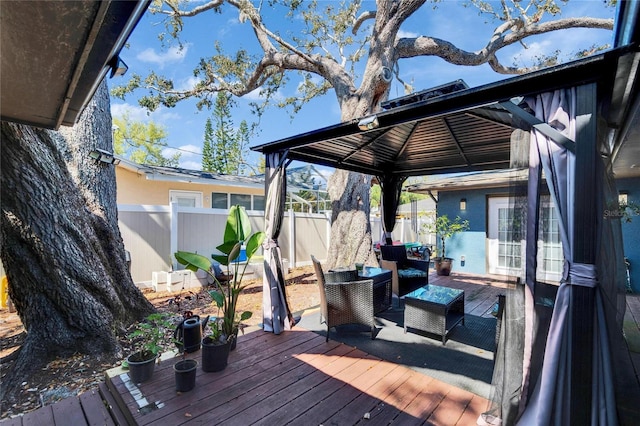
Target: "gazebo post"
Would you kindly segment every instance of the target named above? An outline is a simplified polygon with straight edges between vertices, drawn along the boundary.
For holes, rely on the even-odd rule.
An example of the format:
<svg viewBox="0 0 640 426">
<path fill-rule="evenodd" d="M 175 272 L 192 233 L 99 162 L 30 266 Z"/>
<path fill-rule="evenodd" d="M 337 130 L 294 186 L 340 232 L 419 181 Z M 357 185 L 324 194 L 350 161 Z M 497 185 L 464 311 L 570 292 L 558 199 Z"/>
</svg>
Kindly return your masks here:
<svg viewBox="0 0 640 426">
<path fill-rule="evenodd" d="M 576 137 L 575 197 L 574 222 L 574 263 L 594 264 L 596 259 L 597 227 L 597 208 L 596 191 L 591 189 L 597 187 L 596 179 L 603 179 L 597 172 L 596 157 L 598 152 L 597 133 L 597 84 L 592 84 L 577 86 Z M 571 393 L 569 410 L 572 424 L 589 424 L 591 420 L 591 410 L 585 409 L 592 406 L 593 368 L 594 314 L 594 294 L 597 288 L 574 285 L 571 288 L 573 302 L 571 308 L 573 317 L 571 359 L 571 381 L 570 388 L 575 391 Z"/>
<path fill-rule="evenodd" d="M 402 186 L 407 176 L 402 176 L 386 173 L 378 177 L 382 191 L 382 221 L 385 238 L 385 242 L 388 246 L 392 244 L 392 232 L 395 226 L 396 214 L 400 198 Z"/>
<path fill-rule="evenodd" d="M 286 298 L 284 277 L 281 252 L 278 243 L 278 238 L 282 224 L 286 199 L 286 167 L 291 160 L 287 161 L 287 150 L 265 153 L 265 193 L 266 197 L 265 216 L 265 228 L 266 238 L 263 244 L 264 252 L 263 297 L 263 330 L 279 334 L 284 330 L 288 330 L 295 324 Z"/>
</svg>

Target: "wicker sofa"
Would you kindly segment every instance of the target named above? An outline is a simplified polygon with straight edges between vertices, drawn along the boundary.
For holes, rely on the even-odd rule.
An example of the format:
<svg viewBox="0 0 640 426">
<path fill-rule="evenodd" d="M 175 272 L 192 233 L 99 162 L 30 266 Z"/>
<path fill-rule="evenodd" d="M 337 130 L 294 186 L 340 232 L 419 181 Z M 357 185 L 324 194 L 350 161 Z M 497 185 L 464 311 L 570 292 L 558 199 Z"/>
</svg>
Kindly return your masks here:
<svg viewBox="0 0 640 426">
<path fill-rule="evenodd" d="M 399 297 L 403 296 L 411 292 L 428 284 L 429 260 L 408 259 L 405 246 L 403 245 L 380 245 L 381 256 L 380 265 L 381 267 L 392 271 L 392 290 L 395 295 Z"/>
<path fill-rule="evenodd" d="M 361 324 L 371 328 L 371 338 L 374 339 L 376 332 L 374 314 L 373 279 L 357 280 L 357 272 L 354 276 L 355 271 L 335 272 L 324 272 L 321 264 L 315 257 L 311 256 L 315 270 L 320 294 L 321 316 L 320 321 L 327 325 L 327 331 L 326 340 L 328 341 L 331 328 L 341 325 L 350 324 Z"/>
</svg>

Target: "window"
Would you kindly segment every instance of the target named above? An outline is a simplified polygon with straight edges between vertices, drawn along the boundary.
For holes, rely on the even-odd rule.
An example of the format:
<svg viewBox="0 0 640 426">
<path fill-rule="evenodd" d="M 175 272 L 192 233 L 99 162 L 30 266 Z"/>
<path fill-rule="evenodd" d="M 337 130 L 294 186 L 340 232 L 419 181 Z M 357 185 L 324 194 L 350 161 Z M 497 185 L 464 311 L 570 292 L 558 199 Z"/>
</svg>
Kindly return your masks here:
<svg viewBox="0 0 640 426">
<path fill-rule="evenodd" d="M 540 212 L 541 225 L 539 231 L 539 241 L 543 244 L 539 244 L 541 261 L 542 272 L 561 275 L 563 267 L 563 257 L 561 240 L 559 230 L 559 223 L 556 210 L 548 200 L 550 197 L 546 197 L 547 200 L 541 206 L 541 214 Z"/>
<path fill-rule="evenodd" d="M 169 197 L 170 203 L 176 203 L 180 206 L 189 207 L 202 207 L 202 192 L 191 191 L 187 191 L 169 190 Z"/>
<path fill-rule="evenodd" d="M 489 197 L 488 259 L 489 273 L 511 275 L 522 275 L 525 262 L 525 235 L 524 230 L 525 222 L 522 217 L 524 211 L 519 208 L 515 208 L 507 197 Z M 541 199 L 537 257 L 538 269 L 536 273 L 537 279 L 552 282 L 559 281 L 562 273 L 563 259 L 562 245 L 559 230 L 559 217 L 548 195 Z"/>
<path fill-rule="evenodd" d="M 621 205 L 627 205 L 628 203 L 628 194 L 626 193 L 620 193 L 618 197 L 618 203 Z"/>
<path fill-rule="evenodd" d="M 245 207 L 246 210 L 251 210 L 251 195 L 245 194 L 230 194 L 230 197 L 231 205 L 239 205 Z"/>
<path fill-rule="evenodd" d="M 253 197 L 253 210 L 264 211 L 265 209 L 265 196 L 255 195 Z"/>
<path fill-rule="evenodd" d="M 261 195 L 239 194 L 233 194 L 212 192 L 211 197 L 211 207 L 218 209 L 227 209 L 232 205 L 239 205 L 245 207 L 246 210 L 265 210 L 265 197 Z"/>
<path fill-rule="evenodd" d="M 515 208 L 498 208 L 498 266 L 502 268 L 520 270 L 522 266 L 522 258 L 520 233 L 516 231 L 517 225 L 515 222 Z"/>
<path fill-rule="evenodd" d="M 211 195 L 211 206 L 212 208 L 221 209 L 227 209 L 228 207 L 228 194 L 226 193 L 221 193 L 213 192 Z"/>
<path fill-rule="evenodd" d="M 492 197 L 488 199 L 488 249 L 487 256 L 489 273 L 496 274 L 521 276 L 524 265 L 524 249 L 525 245 L 524 236 L 522 232 L 522 226 L 521 209 L 516 209 L 511 201 L 508 197 Z"/>
</svg>

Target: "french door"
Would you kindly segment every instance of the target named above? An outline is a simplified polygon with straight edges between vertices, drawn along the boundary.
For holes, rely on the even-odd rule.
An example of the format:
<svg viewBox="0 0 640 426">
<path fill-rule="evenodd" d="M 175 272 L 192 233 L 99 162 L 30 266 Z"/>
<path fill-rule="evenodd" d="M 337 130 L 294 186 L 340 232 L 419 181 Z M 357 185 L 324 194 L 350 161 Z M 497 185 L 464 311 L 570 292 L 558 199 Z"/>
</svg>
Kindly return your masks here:
<svg viewBox="0 0 640 426">
<path fill-rule="evenodd" d="M 489 273 L 503 275 L 524 276 L 525 260 L 525 234 L 522 229 L 526 226 L 523 220 L 523 210 L 515 207 L 508 197 L 490 197 L 488 204 L 488 256 L 487 260 Z M 538 265 L 536 274 L 538 280 L 550 282 L 558 282 L 561 276 L 563 262 L 562 247 L 560 239 L 557 213 L 548 197 L 543 197 L 541 205 L 537 260 Z"/>
</svg>

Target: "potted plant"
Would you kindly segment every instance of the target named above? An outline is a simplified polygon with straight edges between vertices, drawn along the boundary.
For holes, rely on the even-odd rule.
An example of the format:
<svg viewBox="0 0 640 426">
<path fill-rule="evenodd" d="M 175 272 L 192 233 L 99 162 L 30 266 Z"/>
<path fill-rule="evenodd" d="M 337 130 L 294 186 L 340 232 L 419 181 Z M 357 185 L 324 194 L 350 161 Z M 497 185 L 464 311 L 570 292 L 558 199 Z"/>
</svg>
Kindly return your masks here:
<svg viewBox="0 0 640 426">
<path fill-rule="evenodd" d="M 440 240 L 440 247 L 438 252 L 441 252 L 441 256 L 434 257 L 434 264 L 438 275 L 449 275 L 452 267 L 453 258 L 446 257 L 446 240 L 456 234 L 468 230 L 469 226 L 469 220 L 462 220 L 458 215 L 453 221 L 449 219 L 447 215 L 439 215 L 436 219 L 432 226 L 432 232 L 435 232 Z"/>
<path fill-rule="evenodd" d="M 206 372 L 215 372 L 224 370 L 227 365 L 232 342 L 236 336 L 228 336 L 222 332 L 222 318 L 216 318 L 209 323 L 208 332 L 202 341 L 202 369 Z"/>
<path fill-rule="evenodd" d="M 221 316 L 211 320 L 210 328 L 210 334 L 203 339 L 203 369 L 207 371 L 204 359 L 206 350 L 219 343 L 229 344 L 229 351 L 243 322 L 252 316 L 251 311 L 239 312 L 236 309 L 239 295 L 245 287 L 242 282 L 249 261 L 253 258 L 265 239 L 265 233 L 261 231 L 251 234 L 252 230 L 248 215 L 243 207 L 236 205 L 230 208 L 225 228 L 223 243 L 215 248 L 222 254 L 213 254 L 212 258 L 220 264 L 227 267 L 227 276 L 232 277 L 228 281 L 220 282 L 212 271 L 211 261 L 206 257 L 196 253 L 180 251 L 175 253 L 176 260 L 191 271 L 203 270 L 212 278 L 217 288 L 209 292 L 215 307 L 221 312 Z M 240 253 L 244 249 L 246 260 L 242 264 L 236 260 Z"/>
<path fill-rule="evenodd" d="M 187 359 L 186 356 L 187 351 L 185 349 L 183 340 L 178 340 L 175 342 L 178 347 L 181 354 L 181 360 L 174 364 L 173 368 L 174 370 L 176 389 L 177 392 L 187 392 L 193 389 L 195 386 L 196 379 L 197 361 L 193 359 Z"/>
<path fill-rule="evenodd" d="M 137 350 L 126 358 L 126 365 L 129 370 L 129 376 L 134 383 L 141 383 L 150 379 L 153 374 L 157 357 L 159 353 L 163 348 L 162 342 L 165 340 L 167 331 L 171 329 L 171 324 L 165 313 L 152 313 L 143 321 L 137 323 L 134 329 L 127 337 L 131 339 L 137 340 Z"/>
</svg>

